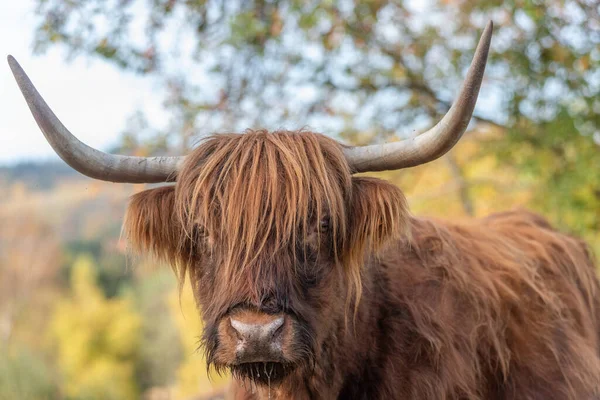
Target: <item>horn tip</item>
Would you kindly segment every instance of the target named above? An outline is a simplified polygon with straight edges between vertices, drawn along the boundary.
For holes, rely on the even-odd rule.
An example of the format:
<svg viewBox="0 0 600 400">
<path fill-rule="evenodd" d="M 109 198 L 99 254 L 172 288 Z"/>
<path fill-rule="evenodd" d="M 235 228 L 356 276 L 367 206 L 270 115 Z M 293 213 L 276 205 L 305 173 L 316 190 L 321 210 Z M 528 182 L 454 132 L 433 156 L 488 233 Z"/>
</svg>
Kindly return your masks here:
<svg viewBox="0 0 600 400">
<path fill-rule="evenodd" d="M 14 74 L 15 72 L 21 69 L 20 65 L 16 59 L 11 55 L 10 54 L 7 56 L 7 60 L 10 67 Z"/>
<path fill-rule="evenodd" d="M 491 20 L 489 20 L 484 29 L 484 31 L 483 35 L 486 36 L 491 36 L 494 26 L 493 21 Z"/>
<path fill-rule="evenodd" d="M 493 21 L 489 20 L 484 29 L 481 35 L 477 51 L 481 48 L 484 49 L 486 54 L 490 47 L 493 31 Z M 487 53 L 486 56 L 487 58 Z"/>
</svg>

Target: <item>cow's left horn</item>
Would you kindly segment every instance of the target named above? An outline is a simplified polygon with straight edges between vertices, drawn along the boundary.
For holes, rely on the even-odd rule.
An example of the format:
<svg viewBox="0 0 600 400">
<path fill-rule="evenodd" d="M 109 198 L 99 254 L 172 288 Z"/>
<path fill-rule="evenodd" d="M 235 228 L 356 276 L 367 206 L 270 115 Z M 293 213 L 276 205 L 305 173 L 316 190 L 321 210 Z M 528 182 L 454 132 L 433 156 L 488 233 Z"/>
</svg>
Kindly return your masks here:
<svg viewBox="0 0 600 400">
<path fill-rule="evenodd" d="M 344 153 L 353 172 L 381 171 L 399 169 L 416 166 L 437 159 L 451 149 L 459 140 L 469 124 L 477 99 L 485 68 L 492 34 L 493 25 L 491 20 L 487 25 L 478 44 L 472 63 L 457 100 L 440 122 L 426 132 L 413 138 L 387 144 L 345 148 Z"/>
<path fill-rule="evenodd" d="M 78 140 L 58 119 L 43 99 L 19 64 L 12 56 L 8 56 L 8 62 L 21 91 L 39 127 L 50 144 L 59 156 L 70 166 L 81 173 L 95 179 L 114 182 L 133 183 L 153 183 L 175 181 L 177 172 L 185 157 L 141 157 L 114 155 L 105 153 L 90 147 Z"/>
</svg>

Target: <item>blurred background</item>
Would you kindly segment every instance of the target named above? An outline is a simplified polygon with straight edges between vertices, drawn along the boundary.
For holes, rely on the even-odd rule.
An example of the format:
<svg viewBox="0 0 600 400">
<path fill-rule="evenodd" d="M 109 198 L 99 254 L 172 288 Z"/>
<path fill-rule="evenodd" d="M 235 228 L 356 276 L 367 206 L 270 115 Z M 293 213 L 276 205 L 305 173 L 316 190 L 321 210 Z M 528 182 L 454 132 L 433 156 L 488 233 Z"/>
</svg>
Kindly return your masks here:
<svg viewBox="0 0 600 400">
<path fill-rule="evenodd" d="M 414 214 L 457 219 L 482 216 L 494 211 L 523 206 L 538 211 L 563 230 L 586 238 L 597 255 L 600 250 L 600 6 L 596 0 L 428 0 L 325 0 L 25 0 L 0 4 L 0 50 L 17 58 L 58 115 L 83 141 L 110 152 L 140 155 L 185 154 L 202 135 L 253 128 L 309 128 L 355 145 L 403 139 L 429 127 L 447 111 L 468 68 L 477 41 L 488 19 L 496 24 L 489 61 L 472 125 L 458 146 L 439 160 L 418 168 L 379 174 L 404 189 Z M 5 63 L 0 69 L 1 144 L 0 149 L 0 399 L 194 399 L 223 385 L 227 377 L 208 376 L 198 341 L 202 325 L 187 285 L 180 293 L 169 267 L 129 256 L 120 229 L 128 197 L 145 186 L 99 183 L 73 172 L 54 155 L 32 119 Z"/>
</svg>

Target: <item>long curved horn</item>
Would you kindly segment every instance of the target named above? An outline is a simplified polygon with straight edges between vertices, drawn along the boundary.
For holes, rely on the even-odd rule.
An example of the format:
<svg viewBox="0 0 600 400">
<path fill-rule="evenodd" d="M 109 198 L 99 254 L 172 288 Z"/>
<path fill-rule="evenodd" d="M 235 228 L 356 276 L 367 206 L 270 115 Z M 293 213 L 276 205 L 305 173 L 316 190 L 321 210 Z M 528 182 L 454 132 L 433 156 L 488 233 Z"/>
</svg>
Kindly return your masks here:
<svg viewBox="0 0 600 400">
<path fill-rule="evenodd" d="M 348 147 L 344 149 L 344 153 L 353 172 L 378 171 L 400 169 L 420 165 L 436 159 L 443 155 L 455 145 L 464 133 L 470 121 L 477 99 L 485 68 L 494 24 L 490 21 L 487 25 L 478 44 L 472 63 L 457 99 L 445 116 L 431 129 L 413 138 L 391 143 L 358 147 Z"/>
<path fill-rule="evenodd" d="M 66 163 L 79 172 L 92 178 L 106 181 L 126 183 L 154 183 L 175 181 L 177 172 L 185 157 L 138 157 L 107 154 L 88 146 L 77 139 L 60 121 L 55 115 L 38 92 L 29 78 L 16 60 L 10 54 L 7 58 L 13 74 L 24 97 L 37 123 L 47 140 L 56 152 Z"/>
</svg>

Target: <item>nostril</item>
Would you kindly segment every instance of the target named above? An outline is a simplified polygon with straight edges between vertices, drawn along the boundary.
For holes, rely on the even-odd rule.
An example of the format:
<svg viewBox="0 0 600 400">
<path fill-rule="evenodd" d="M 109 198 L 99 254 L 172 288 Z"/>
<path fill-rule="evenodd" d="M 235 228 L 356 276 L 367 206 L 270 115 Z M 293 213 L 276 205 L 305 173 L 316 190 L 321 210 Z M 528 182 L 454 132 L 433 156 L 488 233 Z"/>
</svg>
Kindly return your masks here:
<svg viewBox="0 0 600 400">
<path fill-rule="evenodd" d="M 281 316 L 271 322 L 272 326 L 270 327 L 270 331 L 265 333 L 266 334 L 271 335 L 269 336 L 274 337 L 280 333 L 283 327 L 284 323 L 284 318 L 285 317 Z"/>
<path fill-rule="evenodd" d="M 242 322 L 232 318 L 230 318 L 230 324 L 233 329 L 234 330 L 238 340 L 243 340 L 244 338 L 244 334 L 248 332 L 248 324 L 246 324 Z"/>
<path fill-rule="evenodd" d="M 230 324 L 234 331 L 238 340 L 240 340 L 240 341 L 244 339 L 243 334 L 243 323 L 232 318 L 230 318 Z"/>
</svg>

